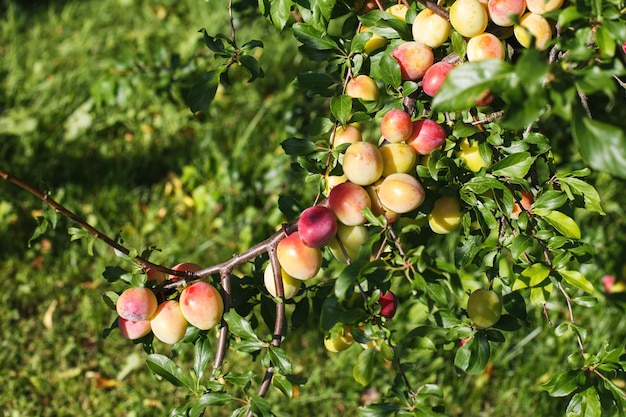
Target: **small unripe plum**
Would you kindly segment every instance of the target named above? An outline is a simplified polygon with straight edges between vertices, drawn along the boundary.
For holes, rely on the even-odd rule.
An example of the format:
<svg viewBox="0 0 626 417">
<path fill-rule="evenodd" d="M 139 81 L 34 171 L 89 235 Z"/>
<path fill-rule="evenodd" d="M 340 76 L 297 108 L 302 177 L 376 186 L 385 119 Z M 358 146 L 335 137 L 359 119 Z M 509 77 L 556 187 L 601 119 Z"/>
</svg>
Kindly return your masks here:
<svg viewBox="0 0 626 417">
<path fill-rule="evenodd" d="M 294 232 L 280 241 L 277 247 L 277 255 L 280 265 L 286 273 L 297 279 L 306 280 L 314 277 L 320 270 L 322 263 L 322 255 L 319 248 L 313 248 L 308 246 L 303 243 L 298 232 Z"/>
<path fill-rule="evenodd" d="M 371 32 L 372 34 L 369 40 L 365 42 L 364 48 L 364 52 L 369 55 L 378 50 L 383 48 L 387 45 L 388 41 L 387 39 L 370 31 L 366 26 L 362 25 L 359 32 Z"/>
<path fill-rule="evenodd" d="M 155 294 L 151 289 L 143 287 L 133 287 L 125 290 L 118 299 L 116 305 L 116 309 L 119 316 L 124 319 L 134 321 L 141 321 L 150 319 L 154 314 L 156 312 L 158 303 Z"/>
<path fill-rule="evenodd" d="M 488 14 L 485 8 L 478 0 L 456 0 L 452 5 L 449 11 L 450 21 L 453 28 L 460 34 L 465 37 L 470 38 L 484 32 L 488 23 Z"/>
<path fill-rule="evenodd" d="M 167 274 L 165 274 L 165 273 L 149 267 L 150 268 L 146 268 L 145 273 L 146 271 L 147 280 L 151 280 L 159 282 L 163 281 L 167 279 Z"/>
<path fill-rule="evenodd" d="M 456 156 L 461 158 L 467 167 L 469 169 L 473 172 L 478 172 L 481 168 L 485 168 L 489 166 L 489 161 L 484 160 L 480 153 L 479 148 L 478 142 L 474 141 L 470 146 L 468 139 L 464 138 L 460 143 L 460 151 L 457 152 Z"/>
<path fill-rule="evenodd" d="M 151 325 L 151 329 L 157 339 L 168 344 L 175 344 L 182 340 L 186 332 L 187 326 L 188 324 L 181 311 L 178 301 L 174 300 L 168 300 L 160 304 L 155 314 L 150 321 Z"/>
<path fill-rule="evenodd" d="M 301 214 L 298 220 L 298 231 L 303 243 L 308 246 L 314 248 L 321 247 L 327 244 L 334 238 L 337 228 L 337 222 L 336 217 L 333 211 L 327 207 L 317 205 L 305 209 Z"/>
<path fill-rule="evenodd" d="M 392 55 L 400 65 L 401 73 L 402 80 L 418 80 L 422 78 L 428 68 L 433 65 L 434 59 L 434 55 L 430 47 L 420 42 L 406 42 L 397 46 L 392 53 Z"/>
<path fill-rule="evenodd" d="M 422 88 L 425 94 L 433 98 L 439 90 L 445 79 L 450 70 L 454 68 L 454 64 L 444 61 L 440 61 L 433 64 L 426 72 L 422 80 Z"/>
<path fill-rule="evenodd" d="M 366 243 L 369 238 L 369 235 L 366 227 L 362 225 L 350 226 L 339 224 L 336 237 L 340 239 L 344 249 L 349 257 L 354 260 L 357 257 L 362 246 Z M 329 245 L 332 255 L 338 260 L 345 263 L 347 261 L 336 238 Z"/>
<path fill-rule="evenodd" d="M 405 141 L 411 135 L 412 129 L 412 125 L 411 116 L 405 111 L 398 109 L 392 109 L 384 115 L 380 125 L 381 133 L 388 141 L 393 143 Z"/>
<path fill-rule="evenodd" d="M 345 325 L 342 333 L 337 334 L 334 338 L 331 334 L 327 334 L 324 339 L 324 345 L 328 351 L 336 353 L 345 350 L 351 346 L 354 342 L 354 338 L 350 332 L 350 326 Z"/>
<path fill-rule="evenodd" d="M 118 317 L 118 326 L 123 337 L 130 340 L 135 340 L 145 336 L 151 332 L 151 325 L 150 320 L 135 321 L 127 320 L 121 317 Z"/>
<path fill-rule="evenodd" d="M 496 324 L 499 320 L 502 314 L 503 303 L 500 294 L 492 290 L 482 289 L 476 289 L 469 297 L 467 307 L 467 312 L 475 327 L 479 329 L 483 329 L 488 328 Z"/>
<path fill-rule="evenodd" d="M 402 21 L 405 21 L 408 8 L 405 4 L 394 4 L 386 9 L 386 13 L 387 12 L 394 16 Z"/>
<path fill-rule="evenodd" d="M 487 4 L 488 12 L 490 19 L 497 25 L 503 27 L 507 27 L 511 26 L 515 23 L 511 16 L 521 17 L 526 9 L 526 0 L 489 0 Z M 545 0 L 537 0 L 541 2 Z"/>
<path fill-rule="evenodd" d="M 362 141 L 362 135 L 359 129 L 352 125 L 348 125 L 344 126 L 338 126 L 335 130 L 333 136 L 332 143 L 332 147 L 335 148 L 345 143 L 351 143 L 349 144 Z"/>
<path fill-rule="evenodd" d="M 184 317 L 189 323 L 202 330 L 206 330 L 214 328 L 221 320 L 224 309 L 223 300 L 219 292 L 215 287 L 208 283 L 203 281 L 198 281 L 184 288 L 180 295 L 179 300 L 180 309 Z"/>
<path fill-rule="evenodd" d="M 450 22 L 427 8 L 426 8 L 419 12 L 413 22 L 412 29 L 413 38 L 416 42 L 420 42 L 432 48 L 436 48 L 445 43 L 449 36 L 451 28 Z"/>
<path fill-rule="evenodd" d="M 382 176 L 386 177 L 394 173 L 401 172 L 408 173 L 415 167 L 417 159 L 416 153 L 413 147 L 405 143 L 391 143 L 383 145 L 379 148 L 383 162 L 383 171 Z"/>
<path fill-rule="evenodd" d="M 445 143 L 446 137 L 446 133 L 442 126 L 430 119 L 425 119 L 421 120 L 413 121 L 413 131 L 407 142 L 418 154 L 423 155 L 429 154 L 434 150 L 441 147 Z"/>
<path fill-rule="evenodd" d="M 188 262 L 184 262 L 178 264 L 171 268 L 172 270 L 177 271 L 197 272 L 201 270 L 202 268 L 201 266 L 195 263 Z M 181 277 L 171 274 L 168 277 L 169 280 L 179 280 L 182 278 Z"/>
<path fill-rule="evenodd" d="M 327 199 L 328 207 L 333 211 L 340 222 L 346 225 L 356 225 L 363 224 L 366 220 L 361 211 L 366 207 L 371 208 L 371 200 L 366 190 L 362 187 L 351 182 L 344 182 L 332 188 Z"/>
<path fill-rule="evenodd" d="M 563 0 L 526 0 L 526 5 L 529 11 L 534 13 L 543 15 L 545 13 L 555 11 L 559 9 L 563 4 Z"/>
<path fill-rule="evenodd" d="M 300 288 L 303 282 L 294 278 L 289 275 L 281 268 L 281 274 L 283 286 L 284 299 L 289 299 L 293 298 Z M 264 271 L 264 284 L 269 293 L 274 297 L 278 297 L 278 292 L 275 283 L 273 268 L 269 262 Z"/>
<path fill-rule="evenodd" d="M 375 81 L 370 77 L 366 75 L 359 75 L 349 80 L 346 86 L 346 93 L 349 97 L 359 99 L 366 101 L 377 101 L 379 98 L 379 90 Z"/>
<path fill-rule="evenodd" d="M 347 177 L 343 174 L 339 176 L 337 175 L 328 175 L 328 172 L 325 176 L 325 190 L 324 195 L 328 196 L 331 190 L 336 186 L 347 181 Z"/>
<path fill-rule="evenodd" d="M 528 12 L 521 17 L 520 24 L 514 26 L 514 36 L 523 47 L 530 48 L 532 39 L 534 39 L 534 47 L 542 51 L 547 47 L 547 43 L 552 39 L 552 28 L 550 24 L 542 15 L 530 12 Z"/>
<path fill-rule="evenodd" d="M 447 234 L 454 230 L 460 225 L 461 215 L 460 203 L 458 199 L 454 197 L 444 196 L 435 201 L 433 209 L 428 215 L 428 222 L 431 229 L 438 234 Z"/>
<path fill-rule="evenodd" d="M 474 62 L 489 59 L 493 59 L 504 60 L 505 56 L 505 50 L 501 41 L 495 35 L 485 32 L 469 39 L 467 46 L 467 57 L 470 62 Z"/>
<path fill-rule="evenodd" d="M 392 318 L 395 316 L 398 306 L 398 300 L 396 296 L 392 291 L 388 291 L 380 296 L 378 300 L 378 303 L 381 307 L 380 315 L 386 318 Z"/>
<path fill-rule="evenodd" d="M 409 212 L 418 208 L 423 203 L 425 196 L 425 192 L 420 182 L 414 177 L 408 174 L 402 173 L 395 173 L 385 178 L 378 189 L 378 195 L 384 207 L 401 214 Z"/>
<path fill-rule="evenodd" d="M 382 157 L 377 147 L 369 142 L 357 142 L 350 145 L 345 152 L 342 165 L 344 173 L 350 182 L 359 185 L 368 185 L 374 183 L 382 175 L 383 167 Z"/>
</svg>

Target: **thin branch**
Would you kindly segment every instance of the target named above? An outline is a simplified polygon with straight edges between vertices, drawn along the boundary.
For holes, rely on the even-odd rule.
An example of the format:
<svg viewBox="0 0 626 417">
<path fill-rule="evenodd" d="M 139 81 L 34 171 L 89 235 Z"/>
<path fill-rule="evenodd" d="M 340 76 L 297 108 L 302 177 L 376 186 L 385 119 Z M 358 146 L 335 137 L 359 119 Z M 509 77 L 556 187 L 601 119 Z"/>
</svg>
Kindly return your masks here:
<svg viewBox="0 0 626 417">
<path fill-rule="evenodd" d="M 27 183 L 8 173 L 8 172 L 0 168 L 0 177 L 9 182 L 19 187 L 43 201 L 59 213 L 75 222 L 92 235 L 117 251 L 129 256 L 131 251 L 91 225 L 85 220 L 59 203 L 47 194 L 43 193 Z M 132 259 L 144 268 L 150 268 L 172 275 L 187 278 L 193 275 L 193 273 L 182 271 L 173 270 L 151 262 L 140 256 L 135 256 Z"/>
</svg>

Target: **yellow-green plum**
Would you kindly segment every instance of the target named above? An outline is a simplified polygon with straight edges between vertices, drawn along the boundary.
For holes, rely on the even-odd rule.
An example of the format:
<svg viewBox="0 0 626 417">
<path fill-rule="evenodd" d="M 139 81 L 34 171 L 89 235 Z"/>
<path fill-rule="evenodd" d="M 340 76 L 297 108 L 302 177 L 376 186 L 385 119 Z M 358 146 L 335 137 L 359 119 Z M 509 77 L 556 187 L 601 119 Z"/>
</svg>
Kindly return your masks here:
<svg viewBox="0 0 626 417">
<path fill-rule="evenodd" d="M 377 101 L 379 98 L 379 90 L 375 80 L 368 76 L 361 74 L 349 80 L 346 86 L 346 93 L 349 97 L 359 99 L 366 101 Z"/>
<path fill-rule="evenodd" d="M 345 174 L 339 175 L 329 175 L 328 172 L 325 176 L 325 190 L 324 195 L 328 196 L 331 190 L 337 185 L 343 183 L 347 181 L 347 176 L 346 178 Z"/>
<path fill-rule="evenodd" d="M 349 145 L 344 154 L 342 165 L 344 173 L 350 182 L 355 184 L 364 186 L 374 183 L 382 175 L 383 167 L 382 157 L 377 147 L 371 143 L 361 141 Z"/>
<path fill-rule="evenodd" d="M 370 31 L 366 26 L 362 25 L 359 31 L 362 32 L 368 32 L 373 33 L 369 40 L 365 42 L 364 48 L 364 52 L 369 55 L 378 50 L 385 48 L 388 42 L 389 41 L 385 38 Z"/>
<path fill-rule="evenodd" d="M 450 22 L 429 9 L 425 8 L 415 17 L 412 26 L 413 39 L 417 42 L 423 43 L 431 48 L 437 48 L 447 41 L 451 28 Z"/>
<path fill-rule="evenodd" d="M 461 211 L 459 199 L 455 197 L 445 196 L 435 200 L 433 209 L 428 215 L 428 222 L 431 229 L 438 234 L 447 234 L 459 227 L 461 220 Z"/>
<path fill-rule="evenodd" d="M 203 281 L 198 281 L 184 288 L 180 295 L 179 300 L 180 309 L 184 317 L 189 323 L 202 330 L 206 330 L 214 328 L 221 320 L 224 310 L 223 300 L 219 292 L 215 287 L 208 283 Z"/>
<path fill-rule="evenodd" d="M 365 208 L 371 208 L 371 200 L 366 190 L 362 187 L 351 182 L 345 182 L 335 186 L 330 192 L 327 200 L 328 206 L 335 214 L 338 221 L 346 225 L 356 225 L 363 224 L 366 220 L 361 211 Z"/>
<path fill-rule="evenodd" d="M 563 4 L 563 0 L 526 0 L 526 4 L 528 11 L 538 14 L 544 15 L 544 13 L 555 11 L 561 8 Z"/>
<path fill-rule="evenodd" d="M 329 245 L 332 255 L 338 260 L 345 263 L 347 261 L 337 239 L 338 237 L 346 253 L 351 259 L 355 259 L 358 255 L 361 248 L 367 241 L 369 237 L 368 231 L 366 227 L 362 225 L 350 226 L 339 224 L 336 237 Z"/>
<path fill-rule="evenodd" d="M 336 353 L 345 350 L 351 346 L 354 342 L 354 338 L 350 332 L 350 326 L 345 324 L 343 331 L 335 335 L 326 334 L 324 340 L 324 345 L 328 351 Z"/>
<path fill-rule="evenodd" d="M 305 209 L 301 214 L 298 220 L 298 231 L 301 239 L 304 244 L 310 247 L 316 248 L 324 246 L 330 242 L 334 238 L 337 228 L 337 222 L 336 217 L 333 211 L 327 207 L 318 205 Z"/>
<path fill-rule="evenodd" d="M 496 324 L 499 320 L 502 314 L 503 303 L 500 294 L 493 290 L 481 289 L 477 289 L 468 297 L 467 312 L 475 327 L 479 329 L 486 329 Z"/>
<path fill-rule="evenodd" d="M 378 195 L 383 206 L 396 213 L 406 213 L 416 209 L 423 203 L 425 196 L 425 192 L 420 182 L 414 177 L 405 173 L 396 173 L 384 178 L 378 189 Z"/>
<path fill-rule="evenodd" d="M 453 28 L 460 34 L 465 37 L 470 38 L 484 32 L 488 24 L 488 14 L 484 6 L 477 0 L 456 0 L 452 5 L 449 11 L 450 22 Z"/>
<path fill-rule="evenodd" d="M 293 298 L 300 288 L 303 282 L 292 277 L 288 274 L 281 268 L 281 274 L 283 286 L 284 299 L 289 299 Z M 264 271 L 264 284 L 269 293 L 274 297 L 278 297 L 278 293 L 274 276 L 273 267 L 269 262 Z"/>
<path fill-rule="evenodd" d="M 542 15 L 530 12 L 528 12 L 521 17 L 520 24 L 514 26 L 514 36 L 522 46 L 529 48 L 533 39 L 534 39 L 534 47 L 540 50 L 544 50 L 547 46 L 547 44 L 552 38 L 552 28 L 550 24 Z"/>
<path fill-rule="evenodd" d="M 493 34 L 486 32 L 483 33 L 470 38 L 467 44 L 467 49 L 466 51 L 468 60 L 472 62 L 490 59 L 504 60 L 505 56 L 505 50 L 501 40 Z"/>
<path fill-rule="evenodd" d="M 343 144 L 347 143 L 351 144 L 362 140 L 362 135 L 360 130 L 356 126 L 352 125 L 347 125 L 343 126 L 338 126 L 335 130 L 332 139 L 332 147 L 335 148 Z"/>
<path fill-rule="evenodd" d="M 116 309 L 119 316 L 124 319 L 134 321 L 141 321 L 150 319 L 153 316 L 157 309 L 158 304 L 157 299 L 154 293 L 151 289 L 143 287 L 131 287 L 122 292 L 117 301 L 116 305 Z"/>
<path fill-rule="evenodd" d="M 381 132 L 384 138 L 393 143 L 405 141 L 411 135 L 412 129 L 412 125 L 411 116 L 406 111 L 398 109 L 392 109 L 384 115 L 380 124 Z"/>
<path fill-rule="evenodd" d="M 425 94 L 433 98 L 439 90 L 444 81 L 448 73 L 455 67 L 452 63 L 445 61 L 438 61 L 431 66 L 426 72 L 423 77 L 422 82 L 422 88 Z"/>
<path fill-rule="evenodd" d="M 406 21 L 406 15 L 408 11 L 408 7 L 404 4 L 398 3 L 400 4 L 395 4 L 387 8 L 385 11 L 389 13 L 402 21 Z"/>
<path fill-rule="evenodd" d="M 434 59 L 434 55 L 430 47 L 420 42 L 411 41 L 405 42 L 397 46 L 392 53 L 393 58 L 399 63 L 401 71 L 401 76 L 403 80 L 411 80 L 416 81 L 421 79 L 429 67 L 433 65 Z"/>
<path fill-rule="evenodd" d="M 424 155 L 430 154 L 434 150 L 440 148 L 445 143 L 446 137 L 445 131 L 441 125 L 430 119 L 421 119 L 413 122 L 413 129 L 411 135 L 406 142 L 409 145 L 415 150 L 417 154 Z"/>
<path fill-rule="evenodd" d="M 518 20 L 526 10 L 526 0 L 488 0 L 487 6 L 489 17 L 494 24 L 503 27 L 513 26 L 515 22 L 512 17 L 517 17 Z M 545 0 L 537 0 L 542 2 Z"/>
<path fill-rule="evenodd" d="M 117 323 L 121 333 L 124 338 L 131 340 L 135 340 L 145 336 L 151 332 L 151 327 L 150 320 L 134 321 L 123 319 L 122 317 L 118 317 Z"/>
<path fill-rule="evenodd" d="M 470 146 L 469 140 L 465 137 L 460 143 L 460 150 L 456 154 L 456 156 L 461 158 L 468 169 L 473 172 L 477 172 L 481 169 L 489 166 L 490 162 L 485 160 L 481 155 L 479 149 L 478 141 L 474 141 Z"/>
<path fill-rule="evenodd" d="M 307 280 L 313 278 L 320 270 L 322 263 L 322 255 L 320 249 L 310 247 L 304 244 L 300 237 L 299 232 L 295 232 L 280 241 L 277 247 L 277 257 L 282 268 L 286 273 L 295 278 L 301 280 Z"/>
<path fill-rule="evenodd" d="M 417 156 L 415 150 L 409 145 L 405 143 L 391 143 L 383 145 L 379 148 L 383 162 L 383 171 L 382 176 L 386 177 L 394 173 L 401 172 L 408 173 L 416 166 Z"/>
<path fill-rule="evenodd" d="M 186 332 L 188 324 L 181 311 L 178 301 L 174 300 L 167 300 L 159 305 L 155 314 L 150 321 L 152 332 L 157 339 L 167 344 L 175 344 L 182 340 Z"/>
</svg>

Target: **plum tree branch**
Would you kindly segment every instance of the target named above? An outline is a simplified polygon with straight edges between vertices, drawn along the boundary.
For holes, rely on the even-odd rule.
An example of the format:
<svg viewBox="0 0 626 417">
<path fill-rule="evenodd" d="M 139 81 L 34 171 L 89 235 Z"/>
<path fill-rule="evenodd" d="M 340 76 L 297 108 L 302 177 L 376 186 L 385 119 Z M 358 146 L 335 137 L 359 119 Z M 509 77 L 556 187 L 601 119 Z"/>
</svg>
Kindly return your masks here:
<svg viewBox="0 0 626 417">
<path fill-rule="evenodd" d="M 42 192 L 20 179 L 0 168 L 0 177 L 9 182 L 17 186 L 43 201 L 60 214 L 70 219 L 79 225 L 93 236 L 124 255 L 130 256 L 130 250 L 91 225 L 85 220 L 55 200 L 47 194 Z M 151 262 L 140 256 L 136 256 L 131 258 L 145 268 L 152 268 L 161 272 L 185 278 L 190 276 L 190 272 L 173 270 Z"/>
</svg>

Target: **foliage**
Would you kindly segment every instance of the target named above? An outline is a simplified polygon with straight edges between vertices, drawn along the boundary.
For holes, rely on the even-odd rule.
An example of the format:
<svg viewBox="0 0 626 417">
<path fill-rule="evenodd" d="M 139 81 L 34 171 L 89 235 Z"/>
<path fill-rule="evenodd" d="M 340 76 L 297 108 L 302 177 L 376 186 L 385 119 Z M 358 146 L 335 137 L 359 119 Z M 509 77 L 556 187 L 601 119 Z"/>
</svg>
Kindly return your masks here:
<svg viewBox="0 0 626 417">
<path fill-rule="evenodd" d="M 270 415 L 280 406 L 265 398 L 268 380 L 283 396 L 294 399 L 305 382 L 296 365 L 297 353 L 284 346 L 304 327 L 314 325 L 335 337 L 347 327 L 357 344 L 341 355 L 358 385 L 381 386 L 381 398 L 358 409 L 359 416 L 445 415 L 446 380 L 420 371 L 443 359 L 448 373 L 469 376 L 487 375 L 506 345 L 521 348 L 536 337 L 526 330 L 538 321 L 554 322 L 561 355 L 542 386 L 551 397 L 566 398 L 562 412 L 568 415 L 624 415 L 623 368 L 623 341 L 597 342 L 604 339 L 578 311 L 596 306 L 601 296 L 593 281 L 594 242 L 585 239 L 588 226 L 603 214 L 615 215 L 615 209 L 602 203 L 589 168 L 625 178 L 623 61 L 622 44 L 626 38 L 622 2 L 577 2 L 553 13 L 559 35 L 545 53 L 509 43 L 513 51 L 508 61 L 464 62 L 452 71 L 434 101 L 422 93 L 417 82 L 401 80 L 399 65 L 391 55 L 394 46 L 411 38 L 410 25 L 379 9 L 363 14 L 352 4 L 330 0 L 304 4 L 287 1 L 259 2 L 260 11 L 275 27 L 293 35 L 299 43 L 299 53 L 315 62 L 312 70 L 296 75 L 296 84 L 307 97 L 329 98 L 327 114 L 313 115 L 307 129 L 296 129 L 282 143 L 284 151 L 298 162 L 292 167 L 322 194 L 326 174 L 341 171 L 340 154 L 345 148 L 333 149 L 331 138 L 337 126 L 358 122 L 372 140 L 382 116 L 390 108 L 406 108 L 417 117 L 426 117 L 446 126 L 448 136 L 443 147 L 433 152 L 414 172 L 428 191 L 422 206 L 394 223 L 367 211 L 369 239 L 356 258 L 346 265 L 337 262 L 328 250 L 324 252 L 324 271 L 290 300 L 271 297 L 261 282 L 267 254 L 253 253 L 234 270 L 227 261 L 189 279 L 208 278 L 220 286 L 233 306 L 223 317 L 229 333 L 189 329 L 182 342 L 174 346 L 172 358 L 155 351 L 160 346 L 149 336 L 140 341 L 148 353 L 147 364 L 152 373 L 186 391 L 185 399 L 171 415 L 201 415 L 207 407 L 228 409 L 231 415 Z M 204 43 L 212 53 L 205 77 L 190 89 L 189 104 L 200 118 L 213 110 L 220 83 L 232 88 L 228 74 L 236 63 L 244 68 L 250 81 L 265 75 L 252 53 L 268 43 L 252 40 L 238 46 L 232 19 L 231 36 L 202 32 Z M 476 329 L 464 310 L 470 290 L 491 287 L 503 294 L 505 314 L 493 328 Z M 439 196 L 458 196 L 463 206 L 460 229 L 441 237 L 428 229 L 427 216 Z M 148 255 L 133 259 L 141 250 L 132 250 L 123 257 L 122 266 L 105 275 L 116 291 L 146 282 L 142 267 Z M 383 88 L 383 100 L 367 102 L 349 97 L 343 87 L 356 74 L 370 74 Z M 202 182 L 202 169 L 187 168 L 185 182 L 192 185 L 193 205 L 209 204 L 226 197 L 206 197 L 212 184 Z M 481 156 L 492 164 L 476 172 L 468 169 L 458 155 L 460 141 L 466 138 L 479 144 Z M 377 298 L 391 288 L 399 295 L 408 312 L 400 319 L 381 318 Z M 303 193 L 275 200 L 289 221 L 315 199 Z M 452 41 L 435 50 L 437 59 L 464 57 L 465 40 L 453 34 Z M 371 33 L 357 33 L 360 24 L 390 41 L 386 47 L 370 54 L 364 52 Z M 218 359 L 228 344 L 228 354 L 254 362 L 260 373 Z M 524 193 L 532 193 L 534 203 L 513 217 L 514 207 L 521 205 Z M 41 216 L 36 238 L 57 220 L 48 214 Z M 425 6 L 414 2 L 407 13 L 407 23 Z M 487 92 L 495 97 L 489 105 L 475 107 Z M 91 93 L 109 107 L 113 95 Z M 165 284 L 160 290 L 176 292 L 178 285 Z M 191 367 L 177 359 L 192 354 Z M 229 227 L 228 223 L 213 226 L 217 234 Z M 279 233 L 266 244 L 268 256 Z M 559 147 L 570 137 L 576 146 Z"/>
</svg>

